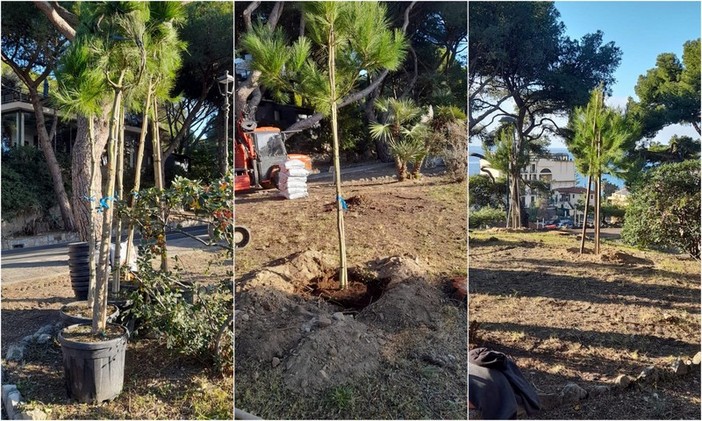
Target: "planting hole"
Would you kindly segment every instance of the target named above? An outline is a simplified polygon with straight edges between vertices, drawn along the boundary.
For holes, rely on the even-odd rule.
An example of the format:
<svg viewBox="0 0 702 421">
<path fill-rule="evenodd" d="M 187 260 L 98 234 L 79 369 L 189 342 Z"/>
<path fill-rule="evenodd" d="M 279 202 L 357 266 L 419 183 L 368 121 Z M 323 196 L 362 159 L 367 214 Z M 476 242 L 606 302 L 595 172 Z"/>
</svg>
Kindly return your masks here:
<svg viewBox="0 0 702 421">
<path fill-rule="evenodd" d="M 309 285 L 312 295 L 319 297 L 331 303 L 342 307 L 349 310 L 360 310 L 377 301 L 383 294 L 390 280 L 386 278 L 382 279 L 375 278 L 361 273 L 351 268 L 348 272 L 348 286 L 345 290 L 340 289 L 339 282 L 339 275 L 338 271 L 331 276 L 325 276 L 312 279 Z"/>
</svg>

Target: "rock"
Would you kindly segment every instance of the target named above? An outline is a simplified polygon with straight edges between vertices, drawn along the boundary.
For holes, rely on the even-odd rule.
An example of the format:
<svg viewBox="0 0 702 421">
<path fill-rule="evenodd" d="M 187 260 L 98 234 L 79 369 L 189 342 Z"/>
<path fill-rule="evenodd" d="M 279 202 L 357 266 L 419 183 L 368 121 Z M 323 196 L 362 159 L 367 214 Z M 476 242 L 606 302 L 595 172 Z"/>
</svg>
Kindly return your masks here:
<svg viewBox="0 0 702 421">
<path fill-rule="evenodd" d="M 631 377 L 627 375 L 623 374 L 617 377 L 614 382 L 617 387 L 623 389 L 627 388 L 631 383 L 632 381 Z"/>
<path fill-rule="evenodd" d="M 36 342 L 39 344 L 44 344 L 48 343 L 51 339 L 53 337 L 49 334 L 45 333 L 40 335 L 36 338 Z"/>
<path fill-rule="evenodd" d="M 639 380 L 649 382 L 654 382 L 658 380 L 659 378 L 659 373 L 655 366 L 649 366 L 644 369 L 639 375 L 636 380 Z"/>
<path fill-rule="evenodd" d="M 44 326 L 38 330 L 35 334 L 35 336 L 39 336 L 43 334 L 48 334 L 52 335 L 55 331 L 55 329 L 54 325 L 49 324 Z"/>
<path fill-rule="evenodd" d="M 561 390 L 561 395 L 564 402 L 577 402 L 586 398 L 588 394 L 586 390 L 574 383 L 569 383 Z"/>
<path fill-rule="evenodd" d="M 610 387 L 605 385 L 597 385 L 595 386 L 589 390 L 588 395 L 592 397 L 604 396 L 605 395 L 609 394 L 610 390 Z"/>
<path fill-rule="evenodd" d="M 346 316 L 342 313 L 344 312 L 335 312 L 332 316 L 332 318 L 338 321 L 343 321 L 345 317 Z"/>
<path fill-rule="evenodd" d="M 332 323 L 331 319 L 325 316 L 320 316 L 317 322 L 317 325 L 321 327 L 327 327 L 331 325 Z"/>
<path fill-rule="evenodd" d="M 243 313 L 242 315 L 241 313 L 240 320 L 244 321 L 248 321 L 250 319 L 250 315 L 249 317 L 248 313 Z"/>
<path fill-rule="evenodd" d="M 323 369 L 319 371 L 320 374 L 325 380 L 329 380 L 329 377 L 327 373 L 326 373 Z"/>
<path fill-rule="evenodd" d="M 42 411 L 38 409 L 32 409 L 34 410 L 25 411 L 21 412 L 16 419 L 23 420 L 46 420 L 48 419 L 47 414 Z"/>
<path fill-rule="evenodd" d="M 679 357 L 675 362 L 672 367 L 673 371 L 674 374 L 680 376 L 687 374 L 689 372 L 689 368 Z"/>
<path fill-rule="evenodd" d="M 329 354 L 329 355 L 334 356 L 335 356 L 339 353 L 338 352 L 334 347 L 330 347 L 329 352 L 328 350 Z"/>
<path fill-rule="evenodd" d="M 22 361 L 24 356 L 24 347 L 21 345 L 10 345 L 6 353 L 6 360 L 11 361 Z"/>
<path fill-rule="evenodd" d="M 699 352 L 695 354 L 695 355 L 692 359 L 692 363 L 695 365 L 700 365 L 700 364 L 702 360 L 702 356 L 701 352 Z"/>
<path fill-rule="evenodd" d="M 273 357 L 272 362 L 272 367 L 278 367 L 276 366 L 280 365 L 281 361 L 278 357 Z"/>
<path fill-rule="evenodd" d="M 539 398 L 541 405 L 542 410 L 550 410 L 560 406 L 562 403 L 562 396 L 555 394 L 539 394 Z"/>
<path fill-rule="evenodd" d="M 28 335 L 22 338 L 21 343 L 27 345 L 27 344 L 31 344 L 34 340 L 35 339 L 33 335 Z"/>
</svg>

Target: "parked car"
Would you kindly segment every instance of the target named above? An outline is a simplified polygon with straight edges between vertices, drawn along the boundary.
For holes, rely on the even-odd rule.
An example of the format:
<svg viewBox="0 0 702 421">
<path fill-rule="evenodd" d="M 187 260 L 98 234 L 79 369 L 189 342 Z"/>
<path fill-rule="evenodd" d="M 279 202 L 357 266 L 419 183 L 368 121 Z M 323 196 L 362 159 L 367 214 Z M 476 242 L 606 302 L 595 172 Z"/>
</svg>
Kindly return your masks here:
<svg viewBox="0 0 702 421">
<path fill-rule="evenodd" d="M 573 221 L 570 219 L 561 219 L 558 224 L 558 228 L 571 229 L 575 228 L 574 227 Z"/>
</svg>

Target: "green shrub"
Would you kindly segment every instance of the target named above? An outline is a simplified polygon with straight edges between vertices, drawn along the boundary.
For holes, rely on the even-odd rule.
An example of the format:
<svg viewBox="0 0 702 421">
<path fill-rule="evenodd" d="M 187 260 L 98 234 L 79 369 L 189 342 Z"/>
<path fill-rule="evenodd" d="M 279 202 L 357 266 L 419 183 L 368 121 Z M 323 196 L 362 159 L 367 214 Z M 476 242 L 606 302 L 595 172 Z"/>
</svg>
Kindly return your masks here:
<svg viewBox="0 0 702 421">
<path fill-rule="evenodd" d="M 687 253 L 696 258 L 700 259 L 700 164 L 697 159 L 678 163 L 664 164 L 647 172 L 631 191 L 632 199 L 626 211 L 622 237 L 624 241 L 636 246 L 654 248 L 676 248 Z"/>
<path fill-rule="evenodd" d="M 494 226 L 505 222 L 506 218 L 506 211 L 490 207 L 484 207 L 478 210 L 469 212 L 469 228 L 482 228 L 490 226 Z"/>
<path fill-rule="evenodd" d="M 31 212 L 37 212 L 47 215 L 50 208 L 58 203 L 55 196 L 51 176 L 43 154 L 39 149 L 31 146 L 12 147 L 7 151 L 2 153 L 1 197 L 2 215 L 4 220 L 11 219 L 19 215 Z M 57 158 L 64 174 L 64 180 L 70 181 L 70 165 L 66 156 L 59 154 Z M 65 183 L 66 190 L 70 193 L 70 185 Z"/>
</svg>

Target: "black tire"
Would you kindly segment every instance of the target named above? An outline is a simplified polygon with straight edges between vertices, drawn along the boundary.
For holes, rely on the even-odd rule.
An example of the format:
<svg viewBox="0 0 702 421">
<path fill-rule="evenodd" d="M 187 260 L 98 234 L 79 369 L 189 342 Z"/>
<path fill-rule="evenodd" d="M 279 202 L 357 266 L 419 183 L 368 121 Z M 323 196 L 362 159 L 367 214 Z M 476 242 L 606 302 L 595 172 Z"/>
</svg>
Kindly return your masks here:
<svg viewBox="0 0 702 421">
<path fill-rule="evenodd" d="M 246 247 L 250 243 L 251 239 L 251 234 L 249 230 L 245 227 L 241 226 L 235 226 L 234 239 L 235 245 L 235 249 L 242 249 Z"/>
</svg>

